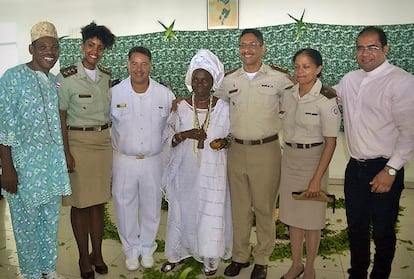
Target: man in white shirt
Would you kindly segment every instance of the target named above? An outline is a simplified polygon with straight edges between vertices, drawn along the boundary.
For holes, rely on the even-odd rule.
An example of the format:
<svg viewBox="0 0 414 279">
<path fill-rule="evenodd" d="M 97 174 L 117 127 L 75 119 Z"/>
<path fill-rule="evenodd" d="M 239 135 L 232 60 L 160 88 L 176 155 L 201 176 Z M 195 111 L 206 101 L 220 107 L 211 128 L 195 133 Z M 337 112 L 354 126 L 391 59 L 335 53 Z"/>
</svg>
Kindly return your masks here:
<svg viewBox="0 0 414 279">
<path fill-rule="evenodd" d="M 162 190 L 161 192 L 162 162 L 161 152 L 163 148 L 162 136 L 171 107 L 172 101 L 175 97 L 171 90 L 150 78 L 150 73 L 152 65 L 151 58 L 151 52 L 145 47 L 133 47 L 128 53 L 128 69 L 130 76 L 111 89 L 111 102 L 110 115 L 112 122 L 113 174 L 112 192 L 116 209 L 118 230 L 126 258 L 126 268 L 131 271 L 139 268 L 139 258 L 141 258 L 141 265 L 145 268 L 151 268 L 154 263 L 153 254 L 157 246 L 155 240 L 160 220 Z"/>
<path fill-rule="evenodd" d="M 344 117 L 345 133 L 349 152 L 351 157 L 346 168 L 345 179 L 345 193 L 346 209 L 351 255 L 351 267 L 348 271 L 350 278 L 367 278 L 367 271 L 370 264 L 370 225 L 372 225 L 375 248 L 374 262 L 370 277 L 375 279 L 388 278 L 391 272 L 391 265 L 394 257 L 396 241 L 395 224 L 397 220 L 400 196 L 404 186 L 404 165 L 410 161 L 414 150 L 414 127 L 413 123 L 414 115 L 414 76 L 389 63 L 386 58 L 389 51 L 386 35 L 382 29 L 370 26 L 365 28 L 359 33 L 356 44 L 356 59 L 361 69 L 346 74 L 335 88 L 344 108 Z"/>
</svg>

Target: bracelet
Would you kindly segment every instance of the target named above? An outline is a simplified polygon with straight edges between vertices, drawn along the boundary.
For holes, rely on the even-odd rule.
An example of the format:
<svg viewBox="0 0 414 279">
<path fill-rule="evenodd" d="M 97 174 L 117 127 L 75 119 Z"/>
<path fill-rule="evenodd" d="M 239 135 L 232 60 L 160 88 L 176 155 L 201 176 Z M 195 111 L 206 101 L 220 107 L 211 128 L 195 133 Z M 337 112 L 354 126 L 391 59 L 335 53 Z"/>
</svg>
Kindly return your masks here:
<svg viewBox="0 0 414 279">
<path fill-rule="evenodd" d="M 234 137 L 230 134 L 229 134 L 224 138 L 225 142 L 225 146 L 224 144 L 223 148 L 228 149 L 231 144 L 231 142 L 233 138 Z"/>
<path fill-rule="evenodd" d="M 177 145 L 181 142 L 177 140 L 177 139 L 175 134 L 172 138 L 172 143 L 173 145 Z"/>
<path fill-rule="evenodd" d="M 181 132 L 176 134 L 172 137 L 172 142 L 174 145 L 178 145 L 180 143 L 184 140 L 182 136 Z"/>
</svg>

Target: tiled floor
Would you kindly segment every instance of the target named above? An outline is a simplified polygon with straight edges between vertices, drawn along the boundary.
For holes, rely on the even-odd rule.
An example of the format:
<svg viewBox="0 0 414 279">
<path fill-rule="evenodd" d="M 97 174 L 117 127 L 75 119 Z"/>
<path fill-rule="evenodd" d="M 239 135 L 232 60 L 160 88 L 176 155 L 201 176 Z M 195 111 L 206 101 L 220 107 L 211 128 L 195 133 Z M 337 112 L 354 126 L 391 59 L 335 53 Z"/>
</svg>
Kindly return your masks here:
<svg viewBox="0 0 414 279">
<path fill-rule="evenodd" d="M 398 239 L 398 245 L 396 255 L 393 264 L 393 268 L 391 278 L 414 278 L 414 245 L 409 242 L 414 242 L 414 219 L 412 216 L 414 212 L 414 189 L 405 189 L 401 199 L 401 205 L 405 208 L 400 217 Z M 9 279 L 22 278 L 19 274 L 17 255 L 13 235 L 7 201 L 4 199 L 0 201 L 0 278 Z M 59 227 L 59 255 L 57 268 L 58 272 L 70 279 L 80 278 L 77 263 L 78 256 L 77 251 L 76 244 L 73 237 L 69 217 L 69 208 L 64 207 L 62 211 Z M 124 262 L 124 256 L 119 242 L 114 240 L 104 240 L 103 248 L 104 258 L 109 266 L 109 274 L 104 276 L 97 276 L 97 278 L 103 279 L 122 278 L 129 279 L 142 278 L 142 269 L 135 272 L 130 272 L 125 269 Z M 320 257 L 316 260 L 316 278 L 342 279 L 347 278 L 346 270 L 349 266 L 349 253 L 331 256 L 327 260 Z M 280 278 L 288 269 L 290 264 L 289 260 L 271 262 L 269 268 L 268 279 Z M 333 214 L 331 210 L 328 210 L 328 217 L 331 223 L 334 223 L 338 228 L 342 228 L 346 225 L 344 210 L 338 210 Z M 337 197 L 343 196 L 342 186 L 338 185 L 330 186 L 330 192 L 334 193 Z M 163 240 L 165 233 L 165 227 L 166 215 L 164 212 L 159 232 L 159 238 Z M 250 278 L 251 267 L 241 271 L 237 279 L 245 279 Z M 221 263 L 216 276 L 223 276 L 223 270 L 226 264 Z M 163 259 L 163 254 L 158 252 L 155 256 L 156 260 Z M 157 269 L 161 265 L 158 260 Z M 110 211 L 113 211 L 111 204 L 110 205 Z M 253 234 L 252 241 L 255 239 Z"/>
</svg>

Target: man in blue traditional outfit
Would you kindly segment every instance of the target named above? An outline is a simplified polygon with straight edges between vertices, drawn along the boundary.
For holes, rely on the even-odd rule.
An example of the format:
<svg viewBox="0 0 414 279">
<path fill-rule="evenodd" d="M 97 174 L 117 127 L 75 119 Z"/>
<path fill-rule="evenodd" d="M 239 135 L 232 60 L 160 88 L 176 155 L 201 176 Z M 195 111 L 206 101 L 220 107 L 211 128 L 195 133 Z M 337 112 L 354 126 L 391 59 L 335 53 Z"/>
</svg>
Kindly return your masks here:
<svg viewBox="0 0 414 279">
<path fill-rule="evenodd" d="M 67 195 L 71 193 L 63 147 L 59 116 L 55 76 L 49 72 L 58 60 L 59 54 L 58 38 L 55 26 L 48 22 L 39 22 L 31 28 L 31 43 L 28 49 L 33 58 L 30 62 L 16 66 L 6 71 L 0 80 L 0 156 L 2 163 L 2 186 L 5 192 L 9 205 L 21 272 L 25 278 L 34 279 L 44 278 L 51 279 L 59 279 L 64 278 L 56 272 L 58 222 L 60 213 L 62 195 Z"/>
</svg>

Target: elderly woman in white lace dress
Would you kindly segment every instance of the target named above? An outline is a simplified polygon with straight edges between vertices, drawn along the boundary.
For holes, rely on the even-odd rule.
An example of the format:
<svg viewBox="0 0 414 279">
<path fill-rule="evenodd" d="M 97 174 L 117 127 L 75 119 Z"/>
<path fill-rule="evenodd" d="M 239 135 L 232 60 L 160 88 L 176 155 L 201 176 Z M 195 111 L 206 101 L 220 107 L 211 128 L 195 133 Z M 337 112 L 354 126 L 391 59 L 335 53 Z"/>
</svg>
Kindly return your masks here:
<svg viewBox="0 0 414 279">
<path fill-rule="evenodd" d="M 227 175 L 227 153 L 229 126 L 229 110 L 228 103 L 214 97 L 211 93 L 220 86 L 224 76 L 224 68 L 218 57 L 208 50 L 202 49 L 192 58 L 185 81 L 192 95 L 178 103 L 176 111 L 171 113 L 165 135 L 171 148 L 166 170 L 164 176 L 164 182 L 168 204 L 168 217 L 165 253 L 168 260 L 160 269 L 164 272 L 170 272 L 186 258 L 191 257 L 204 264 L 204 272 L 207 277 L 215 274 L 221 258 L 227 259 L 231 257 L 232 236 L 230 202 Z"/>
</svg>

